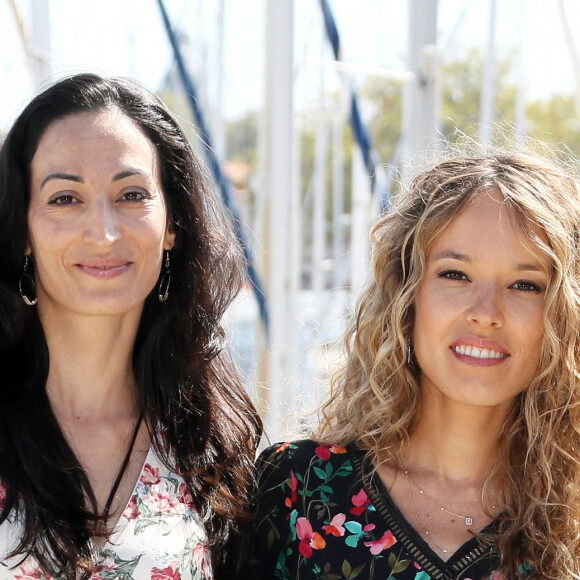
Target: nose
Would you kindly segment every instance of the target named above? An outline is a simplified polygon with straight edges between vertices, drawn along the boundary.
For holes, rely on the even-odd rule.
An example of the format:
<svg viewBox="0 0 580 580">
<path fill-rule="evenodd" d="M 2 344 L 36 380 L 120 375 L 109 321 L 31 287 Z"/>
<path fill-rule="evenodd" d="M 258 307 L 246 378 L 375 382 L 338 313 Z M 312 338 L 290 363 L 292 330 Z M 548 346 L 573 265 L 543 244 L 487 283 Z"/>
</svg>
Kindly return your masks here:
<svg viewBox="0 0 580 580">
<path fill-rule="evenodd" d="M 112 244 L 119 239 L 121 232 L 119 217 L 115 209 L 106 198 L 99 198 L 90 204 L 85 213 L 85 240 L 93 244 L 101 246 L 106 246 Z"/>
<path fill-rule="evenodd" d="M 501 327 L 504 323 L 504 315 L 503 300 L 500 289 L 494 283 L 488 283 L 474 289 L 472 302 L 467 312 L 469 322 L 477 324 L 483 327 Z"/>
</svg>

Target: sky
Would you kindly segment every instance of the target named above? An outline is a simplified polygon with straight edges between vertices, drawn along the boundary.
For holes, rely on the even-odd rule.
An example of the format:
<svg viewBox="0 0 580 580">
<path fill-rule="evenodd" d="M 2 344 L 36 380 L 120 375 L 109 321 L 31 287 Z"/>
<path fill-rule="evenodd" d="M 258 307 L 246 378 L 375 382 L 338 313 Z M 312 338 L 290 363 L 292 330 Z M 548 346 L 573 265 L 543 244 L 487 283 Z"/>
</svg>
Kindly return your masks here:
<svg viewBox="0 0 580 580">
<path fill-rule="evenodd" d="M 28 41 L 33 39 L 32 9 L 40 1 L 49 7 L 50 54 L 51 72 L 46 82 L 76 72 L 90 70 L 102 73 L 134 77 L 156 90 L 173 60 L 157 2 L 150 0 L 0 0 L 0 130 L 5 130 L 38 88 L 14 16 L 12 5 L 17 6 Z M 249 110 L 261 108 L 264 92 L 265 0 L 166 0 L 171 19 L 186 39 L 185 52 L 204 99 L 222 112 L 226 118 L 239 117 Z M 554 91 L 569 92 L 576 90 L 577 80 L 563 30 L 559 5 L 565 6 L 569 23 L 580 22 L 580 3 L 575 0 L 497 0 L 496 42 L 498 54 L 515 48 L 523 37 L 523 81 L 529 98 L 543 97 Z M 344 59 L 356 65 L 404 69 L 409 7 L 409 0 L 330 0 L 341 36 Z M 294 0 L 295 76 L 302 89 L 295 97 L 299 106 L 319 97 L 320 62 L 332 58 L 324 39 L 318 0 Z M 439 57 L 444 60 L 454 58 L 470 45 L 486 50 L 489 8 L 492 0 L 439 0 L 438 29 Z M 354 81 L 362 83 L 365 77 L 361 72 Z M 223 9 L 223 18 L 219 17 L 220 5 Z M 219 35 L 220 25 L 225 33 Z"/>
</svg>

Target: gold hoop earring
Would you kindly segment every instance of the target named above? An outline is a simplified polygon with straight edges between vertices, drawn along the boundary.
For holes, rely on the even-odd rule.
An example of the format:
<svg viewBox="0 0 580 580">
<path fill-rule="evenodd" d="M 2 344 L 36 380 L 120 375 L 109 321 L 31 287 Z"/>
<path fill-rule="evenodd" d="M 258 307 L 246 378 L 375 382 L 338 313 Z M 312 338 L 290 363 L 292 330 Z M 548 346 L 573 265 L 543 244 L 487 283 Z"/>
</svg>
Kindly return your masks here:
<svg viewBox="0 0 580 580">
<path fill-rule="evenodd" d="M 27 306 L 34 306 L 37 302 L 36 290 L 34 278 L 32 276 L 28 271 L 29 261 L 31 254 L 27 254 L 25 259 L 22 273 L 19 280 L 19 294 Z M 30 299 L 30 291 L 34 297 Z M 27 284 L 29 288 L 26 288 Z M 28 290 L 29 294 L 26 294 Z"/>
<path fill-rule="evenodd" d="M 168 299 L 169 293 L 169 289 L 171 280 L 170 261 L 170 250 L 167 250 L 165 256 L 165 270 L 160 281 L 158 289 L 158 301 L 162 303 Z"/>
</svg>

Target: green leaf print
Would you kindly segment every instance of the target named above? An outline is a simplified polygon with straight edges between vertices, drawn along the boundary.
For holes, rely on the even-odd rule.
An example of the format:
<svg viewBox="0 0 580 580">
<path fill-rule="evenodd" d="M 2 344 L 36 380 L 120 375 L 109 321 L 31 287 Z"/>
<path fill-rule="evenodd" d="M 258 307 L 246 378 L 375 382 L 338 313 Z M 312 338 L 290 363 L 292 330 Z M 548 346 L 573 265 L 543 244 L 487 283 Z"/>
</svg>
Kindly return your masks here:
<svg viewBox="0 0 580 580">
<path fill-rule="evenodd" d="M 354 569 L 351 568 L 351 564 L 346 560 L 344 560 L 342 566 L 342 572 L 344 576 L 345 580 L 353 580 L 358 577 L 360 573 L 361 573 L 365 566 L 364 564 Z"/>
<path fill-rule="evenodd" d="M 164 536 L 171 532 L 172 526 L 166 521 L 157 516 L 157 517 L 144 518 L 136 523 L 134 530 L 135 535 L 139 534 L 146 528 L 153 525 L 160 527 L 164 530 Z M 174 514 L 169 514 L 170 518 Z"/>
<path fill-rule="evenodd" d="M 388 563 L 391 568 L 392 572 L 392 576 L 407 569 L 411 561 L 407 559 L 399 560 L 395 553 L 391 553 L 388 558 Z"/>
<path fill-rule="evenodd" d="M 132 574 L 137 566 L 142 554 L 140 554 L 131 560 L 123 560 L 113 551 L 109 549 L 105 549 L 101 552 L 105 557 L 102 569 L 100 571 L 100 576 L 102 580 L 112 580 L 116 579 L 121 580 L 135 580 Z"/>
<path fill-rule="evenodd" d="M 313 466 L 313 470 L 320 479 L 325 480 L 327 479 L 327 473 L 319 467 Z"/>
</svg>

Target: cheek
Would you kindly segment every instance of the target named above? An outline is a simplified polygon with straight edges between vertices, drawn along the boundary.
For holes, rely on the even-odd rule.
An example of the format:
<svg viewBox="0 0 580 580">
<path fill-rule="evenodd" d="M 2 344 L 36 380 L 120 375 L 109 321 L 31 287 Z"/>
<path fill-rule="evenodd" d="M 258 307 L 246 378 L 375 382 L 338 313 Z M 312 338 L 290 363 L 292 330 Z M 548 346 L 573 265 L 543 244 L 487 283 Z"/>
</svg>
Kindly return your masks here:
<svg viewBox="0 0 580 580">
<path fill-rule="evenodd" d="M 527 336 L 531 344 L 530 348 L 536 361 L 539 362 L 541 355 L 545 331 L 543 316 L 537 318 L 535 325 L 529 325 L 528 330 Z"/>
<path fill-rule="evenodd" d="M 414 309 L 415 313 L 412 342 L 416 354 L 420 357 L 422 353 L 429 350 L 433 345 L 433 341 L 437 339 L 441 334 L 439 331 L 442 325 L 440 318 L 441 310 L 436 309 L 427 296 L 418 295 L 416 300 Z"/>
<path fill-rule="evenodd" d="M 139 225 L 142 229 L 143 236 L 149 237 L 152 241 L 154 240 L 164 242 L 168 235 L 168 222 L 166 213 L 163 207 L 157 205 L 148 208 L 148 211 L 141 217 Z"/>
</svg>

